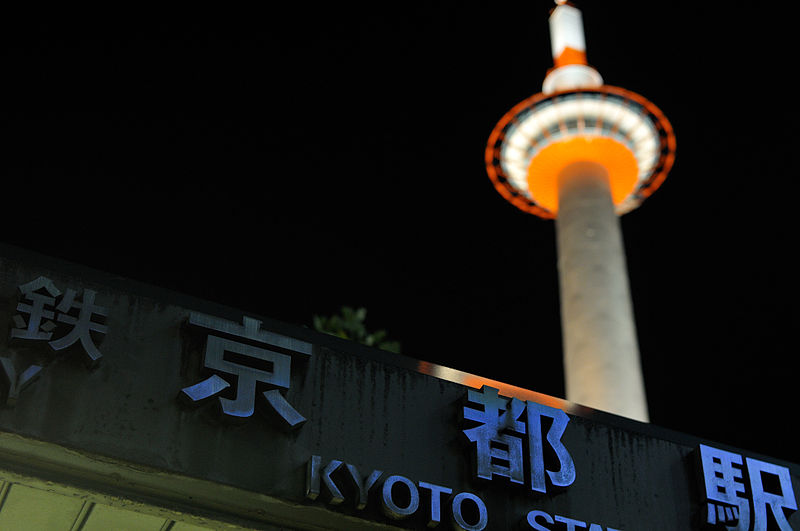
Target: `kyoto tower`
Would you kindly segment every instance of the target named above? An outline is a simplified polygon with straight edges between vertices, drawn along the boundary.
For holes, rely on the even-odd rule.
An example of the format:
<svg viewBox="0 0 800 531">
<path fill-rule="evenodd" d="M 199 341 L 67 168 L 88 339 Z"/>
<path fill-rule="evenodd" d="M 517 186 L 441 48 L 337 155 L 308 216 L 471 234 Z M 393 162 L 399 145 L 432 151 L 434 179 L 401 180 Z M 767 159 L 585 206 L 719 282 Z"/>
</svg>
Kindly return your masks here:
<svg viewBox="0 0 800 531">
<path fill-rule="evenodd" d="M 621 88 L 605 85 L 599 72 L 588 64 L 581 11 L 564 1 L 557 1 L 549 17 L 550 36 L 554 67 L 547 72 L 541 91 L 513 107 L 498 123 L 490 135 L 485 155 L 488 174 L 498 192 L 517 208 L 546 219 L 555 219 L 558 259 L 566 397 L 569 401 L 641 421 L 649 421 L 620 226 L 618 216 L 634 209 L 661 185 L 674 161 L 675 139 L 671 126 L 661 111 L 642 96 Z"/>
</svg>

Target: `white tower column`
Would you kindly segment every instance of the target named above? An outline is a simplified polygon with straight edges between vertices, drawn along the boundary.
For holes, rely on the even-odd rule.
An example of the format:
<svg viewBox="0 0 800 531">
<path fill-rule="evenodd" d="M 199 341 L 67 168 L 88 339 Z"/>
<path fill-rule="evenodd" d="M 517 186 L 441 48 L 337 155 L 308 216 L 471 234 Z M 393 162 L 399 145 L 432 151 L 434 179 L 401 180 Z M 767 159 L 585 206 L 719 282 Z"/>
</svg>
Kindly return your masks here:
<svg viewBox="0 0 800 531">
<path fill-rule="evenodd" d="M 644 422 L 649 421 L 620 226 L 610 194 L 607 172 L 603 166 L 589 162 L 577 162 L 565 167 L 559 178 L 559 203 L 556 221 L 566 393 L 566 398 L 570 401 Z"/>
</svg>

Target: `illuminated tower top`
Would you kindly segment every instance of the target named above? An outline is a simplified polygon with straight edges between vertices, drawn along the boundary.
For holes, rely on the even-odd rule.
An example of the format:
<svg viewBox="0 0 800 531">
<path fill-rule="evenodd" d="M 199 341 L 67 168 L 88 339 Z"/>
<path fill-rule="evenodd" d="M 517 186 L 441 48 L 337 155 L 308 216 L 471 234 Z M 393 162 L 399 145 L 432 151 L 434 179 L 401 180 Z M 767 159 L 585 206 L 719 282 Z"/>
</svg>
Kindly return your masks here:
<svg viewBox="0 0 800 531">
<path fill-rule="evenodd" d="M 567 3 L 558 1 L 549 18 L 551 43 L 554 65 L 545 76 L 542 92 L 534 95 L 515 106 L 500 120 L 490 136 L 485 155 L 488 174 L 499 193 L 518 208 L 545 218 L 555 218 L 558 210 L 558 177 L 564 168 L 576 161 L 588 161 L 598 163 L 608 171 L 612 198 L 617 214 L 623 214 L 635 208 L 663 182 L 674 160 L 675 139 L 670 123 L 658 108 L 640 95 L 621 88 L 605 85 L 599 72 L 588 64 L 581 11 Z"/>
<path fill-rule="evenodd" d="M 649 417 L 618 216 L 635 208 L 663 182 L 674 160 L 675 140 L 670 123 L 656 106 L 633 92 L 605 84 L 599 72 L 588 64 L 581 12 L 572 5 L 557 1 L 549 19 L 553 66 L 544 78 L 543 91 L 514 106 L 499 122 L 490 135 L 485 155 L 488 173 L 497 191 L 516 207 L 544 218 L 554 218 L 557 238 L 566 398 L 570 401 L 646 422 Z"/>
</svg>

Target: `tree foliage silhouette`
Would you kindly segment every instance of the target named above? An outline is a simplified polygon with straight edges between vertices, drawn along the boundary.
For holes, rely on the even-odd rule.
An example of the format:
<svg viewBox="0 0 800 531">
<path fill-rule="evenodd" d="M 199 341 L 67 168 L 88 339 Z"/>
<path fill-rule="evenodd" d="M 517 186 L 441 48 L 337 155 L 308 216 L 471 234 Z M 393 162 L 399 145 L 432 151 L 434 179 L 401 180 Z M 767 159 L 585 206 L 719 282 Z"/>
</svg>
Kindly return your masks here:
<svg viewBox="0 0 800 531">
<path fill-rule="evenodd" d="M 400 342 L 386 339 L 387 332 L 383 329 L 369 333 L 364 323 L 368 311 L 362 307 L 357 309 L 347 306 L 343 306 L 338 313 L 330 316 L 313 315 L 313 326 L 315 330 L 370 346 L 393 352 L 400 353 Z"/>
</svg>

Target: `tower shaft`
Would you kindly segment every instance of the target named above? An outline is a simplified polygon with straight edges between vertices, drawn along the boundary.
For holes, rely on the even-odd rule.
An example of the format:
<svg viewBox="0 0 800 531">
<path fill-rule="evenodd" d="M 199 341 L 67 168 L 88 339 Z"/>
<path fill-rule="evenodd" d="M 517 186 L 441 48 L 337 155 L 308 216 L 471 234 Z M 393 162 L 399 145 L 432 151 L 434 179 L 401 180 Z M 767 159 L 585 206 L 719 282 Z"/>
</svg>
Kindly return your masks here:
<svg viewBox="0 0 800 531">
<path fill-rule="evenodd" d="M 570 401 L 641 421 L 648 422 L 648 414 L 628 281 L 620 224 L 611 197 L 606 169 L 597 163 L 576 162 L 566 167 L 559 176 L 559 203 L 556 224 L 566 391 L 566 398 Z"/>
</svg>

